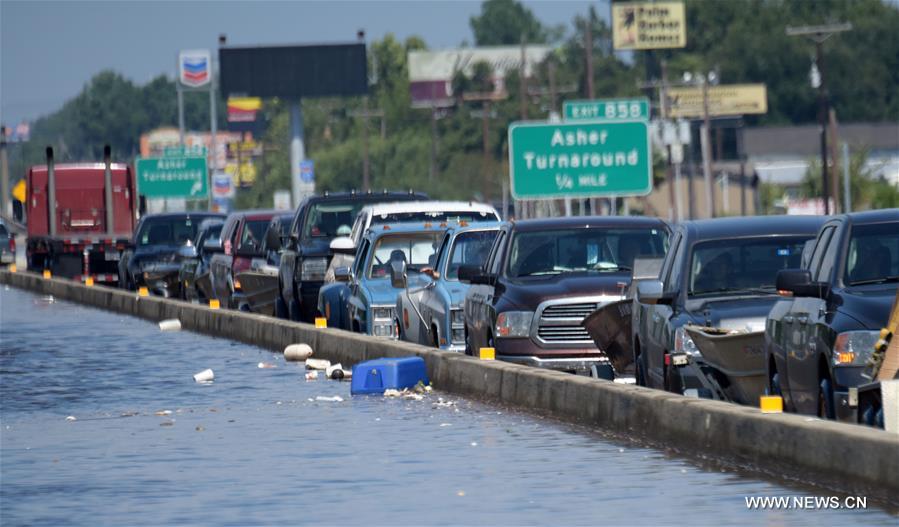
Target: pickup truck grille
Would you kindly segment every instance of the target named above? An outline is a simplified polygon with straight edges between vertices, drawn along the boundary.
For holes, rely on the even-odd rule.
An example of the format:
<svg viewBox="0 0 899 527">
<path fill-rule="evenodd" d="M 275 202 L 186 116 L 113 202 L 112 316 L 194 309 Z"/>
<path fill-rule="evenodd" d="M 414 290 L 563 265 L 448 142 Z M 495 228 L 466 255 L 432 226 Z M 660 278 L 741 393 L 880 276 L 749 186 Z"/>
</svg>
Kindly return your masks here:
<svg viewBox="0 0 899 527">
<path fill-rule="evenodd" d="M 571 299 L 567 302 L 563 300 L 552 300 L 541 306 L 536 313 L 537 321 L 536 332 L 532 334 L 538 345 L 548 348 L 560 348 L 571 347 L 588 348 L 594 346 L 594 342 L 585 328 L 581 326 L 583 319 L 605 304 L 621 298 L 617 296 L 601 296 Z"/>
<path fill-rule="evenodd" d="M 542 317 L 544 319 L 575 318 L 579 321 L 582 320 L 598 308 L 598 303 L 579 303 L 577 304 L 564 304 L 548 306 L 543 312 Z"/>
</svg>

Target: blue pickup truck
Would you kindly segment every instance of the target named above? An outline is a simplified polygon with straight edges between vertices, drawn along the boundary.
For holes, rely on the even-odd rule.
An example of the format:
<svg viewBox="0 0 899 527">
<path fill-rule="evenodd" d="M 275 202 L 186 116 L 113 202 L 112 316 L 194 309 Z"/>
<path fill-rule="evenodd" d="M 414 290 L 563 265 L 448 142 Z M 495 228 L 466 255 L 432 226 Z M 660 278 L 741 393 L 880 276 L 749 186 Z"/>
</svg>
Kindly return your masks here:
<svg viewBox="0 0 899 527">
<path fill-rule="evenodd" d="M 501 223 L 493 221 L 468 224 L 463 222 L 450 228 L 444 235 L 438 249 L 435 267 L 420 270 L 425 283 L 417 288 L 407 287 L 397 295 L 396 308 L 400 339 L 446 350 L 465 352 L 465 330 L 463 304 L 469 284 L 459 280 L 459 270 L 462 265 L 482 266 L 495 239 Z"/>
<path fill-rule="evenodd" d="M 417 287 L 424 284 L 426 279 L 420 272 L 423 268 L 433 268 L 436 263 L 436 249 L 448 227 L 446 223 L 417 223 L 380 225 L 367 231 L 358 247 L 352 268 L 340 267 L 335 270 L 336 282 L 323 286 L 319 292 L 318 309 L 327 319 L 329 327 L 335 327 L 381 337 L 396 338 L 397 333 L 395 309 L 397 296 L 401 290 L 393 286 L 391 279 L 391 267 L 402 262 L 410 274 L 410 287 Z"/>
</svg>

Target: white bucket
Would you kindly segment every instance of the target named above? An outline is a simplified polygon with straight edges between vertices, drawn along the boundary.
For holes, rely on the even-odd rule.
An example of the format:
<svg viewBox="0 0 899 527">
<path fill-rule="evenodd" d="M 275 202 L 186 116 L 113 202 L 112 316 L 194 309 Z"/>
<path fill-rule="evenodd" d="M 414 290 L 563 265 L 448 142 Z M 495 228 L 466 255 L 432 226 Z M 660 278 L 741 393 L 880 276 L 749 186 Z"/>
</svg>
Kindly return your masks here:
<svg viewBox="0 0 899 527">
<path fill-rule="evenodd" d="M 199 383 L 212 382 L 214 378 L 214 371 L 210 369 L 206 369 L 198 373 L 193 376 L 194 380 Z"/>
<path fill-rule="evenodd" d="M 180 331 L 182 327 L 180 320 L 176 319 L 168 319 L 159 322 L 159 327 L 161 331 Z"/>
</svg>

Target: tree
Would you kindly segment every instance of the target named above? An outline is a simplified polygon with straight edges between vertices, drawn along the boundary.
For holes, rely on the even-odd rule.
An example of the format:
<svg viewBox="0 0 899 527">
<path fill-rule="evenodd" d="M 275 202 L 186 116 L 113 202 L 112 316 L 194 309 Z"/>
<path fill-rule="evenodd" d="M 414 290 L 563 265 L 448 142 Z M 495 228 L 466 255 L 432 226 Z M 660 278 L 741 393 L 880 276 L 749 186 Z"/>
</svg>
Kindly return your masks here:
<svg viewBox="0 0 899 527">
<path fill-rule="evenodd" d="M 547 38 L 547 31 L 537 19 L 531 10 L 515 0 L 487 0 L 482 4 L 481 15 L 470 17 L 470 23 L 475 39 L 476 45 L 480 46 L 503 45 L 519 45 L 523 37 L 527 43 L 545 43 Z"/>
</svg>

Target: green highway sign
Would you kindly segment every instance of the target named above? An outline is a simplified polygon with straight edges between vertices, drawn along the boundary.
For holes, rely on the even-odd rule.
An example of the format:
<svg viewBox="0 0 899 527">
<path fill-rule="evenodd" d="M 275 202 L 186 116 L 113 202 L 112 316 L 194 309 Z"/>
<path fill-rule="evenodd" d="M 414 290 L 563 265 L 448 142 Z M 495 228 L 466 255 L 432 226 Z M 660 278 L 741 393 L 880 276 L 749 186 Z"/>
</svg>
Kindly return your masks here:
<svg viewBox="0 0 899 527">
<path fill-rule="evenodd" d="M 183 157 L 138 158 L 135 165 L 137 176 L 138 192 L 149 198 L 169 198 L 206 199 L 208 194 L 208 183 L 207 160 L 205 156 Z"/>
<path fill-rule="evenodd" d="M 563 106 L 563 115 L 565 120 L 619 121 L 624 120 L 648 120 L 650 108 L 648 98 L 636 98 L 632 99 L 607 99 L 564 101 Z"/>
<path fill-rule="evenodd" d="M 646 121 L 592 122 L 570 123 L 513 123 L 509 130 L 510 175 L 512 194 L 517 199 L 543 199 L 573 197 L 594 197 L 647 195 L 652 189 L 652 167 L 648 125 Z"/>
<path fill-rule="evenodd" d="M 207 155 L 207 148 L 202 145 L 191 145 L 189 146 L 172 146 L 164 147 L 163 154 L 166 157 L 202 156 Z"/>
</svg>

